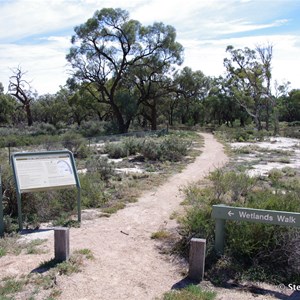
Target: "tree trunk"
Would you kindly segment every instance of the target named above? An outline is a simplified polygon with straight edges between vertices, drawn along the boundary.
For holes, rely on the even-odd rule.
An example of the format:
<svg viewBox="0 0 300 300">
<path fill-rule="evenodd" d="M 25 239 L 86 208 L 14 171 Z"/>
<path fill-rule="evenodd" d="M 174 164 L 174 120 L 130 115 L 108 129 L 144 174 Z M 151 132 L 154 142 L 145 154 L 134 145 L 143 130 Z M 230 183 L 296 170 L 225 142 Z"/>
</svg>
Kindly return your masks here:
<svg viewBox="0 0 300 300">
<path fill-rule="evenodd" d="M 274 134 L 275 136 L 279 134 L 279 124 L 278 115 L 278 111 L 276 107 L 275 106 L 273 115 L 274 121 Z"/>
<path fill-rule="evenodd" d="M 157 130 L 157 115 L 156 106 L 152 106 L 151 109 L 151 130 Z"/>
<path fill-rule="evenodd" d="M 124 119 L 118 107 L 118 106 L 113 103 L 111 103 L 111 106 L 113 110 L 114 115 L 116 118 L 118 125 L 118 132 L 121 133 L 127 133 L 128 131 L 129 126 L 130 122 L 127 121 L 125 125 L 125 123 Z"/>
<path fill-rule="evenodd" d="M 266 104 L 266 130 L 269 131 L 270 121 L 270 103 L 269 99 L 267 99 Z"/>
<path fill-rule="evenodd" d="M 28 126 L 32 126 L 33 125 L 33 121 L 31 111 L 30 106 L 31 105 L 27 104 L 25 106 L 26 116 L 27 114 L 27 120 Z"/>
</svg>

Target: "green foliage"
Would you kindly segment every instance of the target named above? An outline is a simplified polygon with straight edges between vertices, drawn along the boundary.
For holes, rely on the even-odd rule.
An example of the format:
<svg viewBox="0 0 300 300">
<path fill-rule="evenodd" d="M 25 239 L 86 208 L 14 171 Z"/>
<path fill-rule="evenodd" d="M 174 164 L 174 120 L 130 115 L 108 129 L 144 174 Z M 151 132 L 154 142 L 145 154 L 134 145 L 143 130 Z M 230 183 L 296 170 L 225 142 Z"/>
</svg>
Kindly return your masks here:
<svg viewBox="0 0 300 300">
<path fill-rule="evenodd" d="M 75 250 L 74 253 L 75 254 L 83 255 L 86 258 L 92 260 L 96 259 L 95 258 L 91 250 L 86 248 L 83 249 Z"/>
<path fill-rule="evenodd" d="M 158 142 L 157 142 L 153 139 L 146 139 L 143 144 L 141 149 L 141 153 L 145 159 L 152 160 L 158 160 L 160 159 L 162 155 L 161 148 Z"/>
<path fill-rule="evenodd" d="M 162 23 L 158 23 L 145 27 L 137 21 L 129 19 L 129 13 L 121 9 L 104 8 L 95 12 L 92 18 L 83 24 L 75 27 L 75 33 L 72 39 L 72 46 L 67 57 L 74 70 L 74 76 L 70 81 L 73 85 L 89 84 L 89 89 L 94 86 L 93 98 L 107 105 L 109 113 L 114 116 L 110 118 L 111 128 L 114 130 L 116 126 L 119 133 L 127 132 L 130 124 L 136 114 L 139 107 L 146 103 L 149 107 L 148 99 L 161 98 L 156 96 L 164 88 L 167 93 L 167 88 L 170 84 L 165 75 L 172 66 L 182 62 L 183 47 L 176 40 L 175 29 L 171 26 L 166 26 Z M 111 77 L 108 81 L 106 74 L 97 71 L 99 67 L 118 75 Z M 154 110 L 151 121 L 154 125 L 156 121 L 156 104 L 153 104 Z M 136 88 L 133 82 L 140 82 L 142 86 Z M 82 60 L 86 63 L 86 68 L 80 68 Z M 94 43 L 90 41 L 89 36 L 93 36 Z M 142 76 L 143 80 L 133 80 Z M 151 90 L 143 85 L 151 85 Z M 146 96 L 141 91 L 149 91 Z M 103 45 L 100 50 L 97 44 Z M 165 84 L 157 84 L 158 80 Z M 121 59 L 124 63 L 119 63 Z M 153 76 L 143 76 L 149 74 Z M 96 55 L 98 59 L 94 60 Z"/>
<path fill-rule="evenodd" d="M 118 202 L 114 204 L 109 207 L 103 208 L 102 211 L 103 213 L 112 214 L 116 213 L 118 210 L 123 209 L 126 207 L 126 204 L 122 202 Z"/>
<path fill-rule="evenodd" d="M 193 285 L 189 285 L 189 286 L 181 290 L 173 291 L 165 293 L 162 299 L 165 300 L 211 300 L 215 299 L 216 295 L 216 293 L 215 292 L 207 291 L 202 290 L 199 286 Z"/>
<path fill-rule="evenodd" d="M 70 219 L 70 217 L 68 213 L 62 213 L 64 214 L 60 214 L 56 219 L 52 221 L 53 226 L 69 227 L 69 228 L 73 227 L 74 228 L 79 228 L 81 223 L 76 220 Z"/>
<path fill-rule="evenodd" d="M 263 141 L 267 136 L 268 138 L 271 134 L 271 133 L 267 131 L 262 129 L 260 130 L 259 131 L 250 126 L 244 127 L 245 128 L 239 127 L 229 127 L 224 125 L 218 128 L 218 134 L 222 136 L 223 139 L 230 142 L 244 142 Z"/>
<path fill-rule="evenodd" d="M 36 239 L 29 242 L 22 241 L 18 240 L 20 236 L 16 235 L 11 235 L 13 236 L 5 236 L 4 238 L 0 239 L 0 257 L 9 254 L 14 255 L 18 255 L 25 251 L 27 255 L 28 254 L 34 254 L 43 253 L 42 249 L 38 247 L 43 244 L 46 240 L 44 239 Z"/>
<path fill-rule="evenodd" d="M 160 230 L 160 231 L 155 232 L 151 234 L 151 239 L 155 239 L 159 240 L 168 239 L 170 237 L 170 233 L 168 231 L 164 230 Z"/>
<path fill-rule="evenodd" d="M 127 150 L 123 143 L 117 142 L 111 142 L 113 143 L 109 143 L 105 144 L 104 151 L 106 154 L 107 152 L 109 157 L 114 159 L 123 158 L 127 156 Z"/>
<path fill-rule="evenodd" d="M 175 137 L 169 136 L 171 137 L 166 137 L 162 142 L 160 148 L 161 146 L 162 156 L 161 160 L 175 161 L 179 161 L 183 156 L 187 155 L 188 148 L 189 144 L 187 142 L 183 141 L 177 137 Z"/>
<path fill-rule="evenodd" d="M 178 161 L 187 154 L 189 143 L 175 136 L 169 136 L 160 140 L 150 139 L 146 139 L 143 143 L 140 151 L 144 158 L 149 160 L 172 161 Z"/>
<path fill-rule="evenodd" d="M 86 141 L 85 143 L 85 141 L 80 134 L 73 132 L 66 132 L 62 137 L 62 145 L 67 149 L 73 153 L 75 157 L 83 158 L 87 157 Z"/>
<path fill-rule="evenodd" d="M 100 176 L 101 180 L 107 182 L 111 177 L 115 175 L 115 173 L 114 166 L 110 163 L 109 163 L 107 158 L 105 157 L 93 157 L 88 160 L 87 160 L 86 164 L 87 172 L 92 174 L 96 174 L 96 173 Z"/>
<path fill-rule="evenodd" d="M 88 120 L 90 121 L 85 121 L 80 125 L 79 132 L 85 137 L 91 137 L 98 136 L 104 133 L 105 131 L 104 127 L 105 123 L 103 122 L 92 120 Z"/>
<path fill-rule="evenodd" d="M 104 191 L 105 190 L 105 186 L 102 180 L 102 175 L 98 173 L 87 173 L 86 175 L 80 176 L 81 187 L 82 191 L 82 196 L 81 198 L 82 202 L 82 206 L 88 208 L 98 208 L 103 206 L 103 205 L 107 203 L 108 199 L 108 198 Z"/>
<path fill-rule="evenodd" d="M 33 136 L 40 135 L 53 135 L 57 133 L 57 130 L 55 126 L 51 124 L 47 123 L 39 123 L 34 125 L 35 130 L 33 134 Z"/>
<path fill-rule="evenodd" d="M 256 183 L 256 179 L 250 177 L 243 173 L 239 173 L 232 171 L 226 172 L 221 169 L 217 169 L 216 171 L 212 172 L 209 176 L 209 178 L 212 182 L 214 186 L 214 196 L 216 200 L 229 203 L 238 201 L 243 202 L 244 197 L 249 193 Z"/>
<path fill-rule="evenodd" d="M 141 149 L 142 145 L 142 143 L 141 139 L 132 137 L 128 137 L 123 140 L 122 143 L 124 146 L 127 156 L 130 155 L 134 155 L 138 153 Z"/>
</svg>

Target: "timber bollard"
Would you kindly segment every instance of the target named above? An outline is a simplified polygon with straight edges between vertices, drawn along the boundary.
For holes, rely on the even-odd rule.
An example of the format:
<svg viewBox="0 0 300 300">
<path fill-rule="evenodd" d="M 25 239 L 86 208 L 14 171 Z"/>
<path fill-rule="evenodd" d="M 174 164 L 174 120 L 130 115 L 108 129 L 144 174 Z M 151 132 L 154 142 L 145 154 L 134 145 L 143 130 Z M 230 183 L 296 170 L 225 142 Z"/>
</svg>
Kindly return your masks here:
<svg viewBox="0 0 300 300">
<path fill-rule="evenodd" d="M 206 245 L 206 239 L 192 238 L 190 243 L 189 262 L 189 272 L 188 277 L 193 280 L 199 282 L 203 280 L 204 274 L 205 263 Z"/>
<path fill-rule="evenodd" d="M 60 228 L 54 228 L 54 240 L 55 256 L 55 260 L 59 262 L 65 261 L 69 259 L 70 250 L 69 249 L 69 228 L 58 227 Z"/>
</svg>

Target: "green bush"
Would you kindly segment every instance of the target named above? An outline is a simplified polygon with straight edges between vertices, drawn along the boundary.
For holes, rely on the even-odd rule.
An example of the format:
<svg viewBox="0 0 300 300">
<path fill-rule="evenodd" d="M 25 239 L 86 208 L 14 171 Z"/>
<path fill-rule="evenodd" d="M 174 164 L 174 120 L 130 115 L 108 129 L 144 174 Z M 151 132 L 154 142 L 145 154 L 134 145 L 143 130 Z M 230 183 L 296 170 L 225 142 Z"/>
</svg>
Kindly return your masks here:
<svg viewBox="0 0 300 300">
<path fill-rule="evenodd" d="M 141 139 L 133 137 L 126 137 L 122 142 L 123 145 L 125 149 L 127 156 L 130 155 L 134 155 L 141 151 L 142 145 Z"/>
<path fill-rule="evenodd" d="M 179 161 L 182 157 L 186 155 L 188 150 L 188 143 L 185 141 L 175 136 L 171 136 L 161 139 L 163 140 L 157 139 L 146 139 L 142 145 L 140 152 L 145 158 L 149 160 L 174 161 Z"/>
<path fill-rule="evenodd" d="M 188 142 L 184 141 L 177 137 L 170 136 L 163 139 L 163 140 L 161 144 L 162 160 L 177 161 L 179 161 L 183 156 L 187 155 L 188 147 Z"/>
<path fill-rule="evenodd" d="M 94 157 L 87 160 L 86 165 L 86 166 L 88 173 L 95 174 L 99 174 L 99 178 L 104 181 L 107 182 L 111 177 L 115 175 L 115 171 L 113 165 L 110 163 L 109 163 L 107 158 L 105 157 Z"/>
<path fill-rule="evenodd" d="M 82 191 L 82 206 L 86 208 L 98 208 L 102 207 L 108 202 L 108 198 L 105 193 L 105 187 L 100 174 L 96 173 L 88 173 L 85 175 L 80 176 L 81 187 Z"/>
<path fill-rule="evenodd" d="M 142 145 L 141 149 L 141 153 L 145 159 L 150 160 L 158 160 L 161 158 L 162 154 L 161 148 L 159 143 L 153 139 L 146 139 Z"/>
<path fill-rule="evenodd" d="M 109 158 L 118 159 L 118 158 L 122 158 L 127 156 L 127 150 L 124 145 L 120 142 L 113 142 L 111 143 L 106 143 L 104 147 L 104 152 L 108 154 Z"/>
<path fill-rule="evenodd" d="M 61 136 L 62 140 L 62 143 L 63 147 L 64 147 L 73 153 L 76 158 L 79 154 L 80 156 L 80 148 L 82 153 L 82 148 L 83 148 L 86 142 L 85 141 L 81 135 L 70 131 Z"/>
</svg>

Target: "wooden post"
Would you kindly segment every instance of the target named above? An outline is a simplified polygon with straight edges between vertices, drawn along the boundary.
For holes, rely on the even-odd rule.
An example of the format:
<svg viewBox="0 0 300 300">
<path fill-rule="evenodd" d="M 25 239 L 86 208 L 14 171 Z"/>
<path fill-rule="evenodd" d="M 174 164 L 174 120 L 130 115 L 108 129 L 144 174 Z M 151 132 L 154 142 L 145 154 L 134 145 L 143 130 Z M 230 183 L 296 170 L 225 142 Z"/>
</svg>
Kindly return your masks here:
<svg viewBox="0 0 300 300">
<path fill-rule="evenodd" d="M 61 227 L 59 228 L 55 228 L 54 231 L 54 240 L 55 256 L 55 260 L 59 262 L 65 261 L 69 259 L 70 252 L 69 247 L 69 228 L 65 228 Z"/>
<path fill-rule="evenodd" d="M 192 238 L 190 243 L 189 264 L 189 278 L 195 281 L 199 282 L 203 280 L 204 274 L 205 263 L 206 245 L 206 239 Z"/>
</svg>

